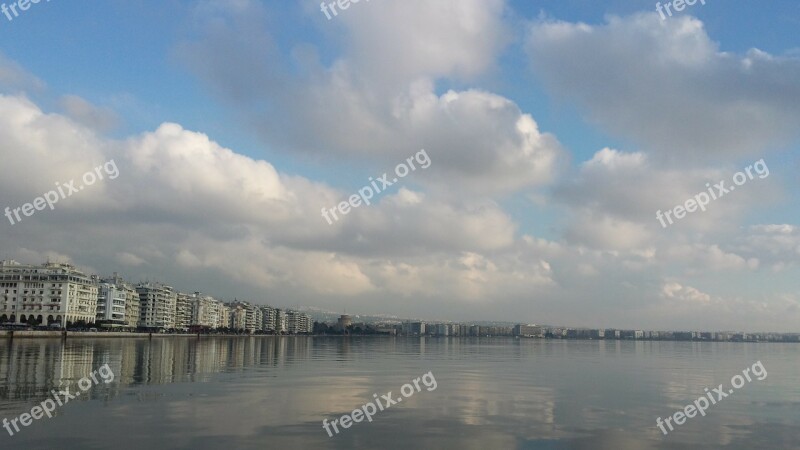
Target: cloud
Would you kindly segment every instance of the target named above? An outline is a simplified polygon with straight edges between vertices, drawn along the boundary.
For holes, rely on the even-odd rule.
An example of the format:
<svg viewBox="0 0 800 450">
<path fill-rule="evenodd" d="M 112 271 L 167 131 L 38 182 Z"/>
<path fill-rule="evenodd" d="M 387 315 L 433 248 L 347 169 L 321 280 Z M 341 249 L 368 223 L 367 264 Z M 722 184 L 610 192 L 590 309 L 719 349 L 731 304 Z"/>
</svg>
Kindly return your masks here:
<svg viewBox="0 0 800 450">
<path fill-rule="evenodd" d="M 620 136 L 632 139 L 662 159 L 685 164 L 691 161 L 712 161 L 721 157 L 755 156 L 798 137 L 797 124 L 800 120 L 800 58 L 789 56 L 775 56 L 756 49 L 740 55 L 720 51 L 717 43 L 713 42 L 699 20 L 688 15 L 664 21 L 656 13 L 643 13 L 627 17 L 611 17 L 602 25 L 548 21 L 537 22 L 531 26 L 527 47 L 534 72 L 557 94 L 574 101 L 584 109 L 592 120 Z"/>
<path fill-rule="evenodd" d="M 345 158 L 373 167 L 392 166 L 424 147 L 434 161 L 432 168 L 416 175 L 414 181 L 440 191 L 467 191 L 489 195 L 549 184 L 565 153 L 554 135 L 541 131 L 536 121 L 511 100 L 481 89 L 450 89 L 438 94 L 436 87 L 439 81 L 469 80 L 487 71 L 507 39 L 503 1 L 449 0 L 434 3 L 417 0 L 380 5 L 359 5 L 338 17 L 335 26 L 345 27 L 345 51 L 329 64 L 321 63 L 318 49 L 305 45 L 281 53 L 275 38 L 260 27 L 255 18 L 277 14 L 254 2 L 222 15 L 198 12 L 198 38 L 188 39 L 176 47 L 175 56 L 242 115 L 245 121 L 273 148 L 294 154 L 298 152 L 320 159 Z M 413 20 L 399 21 L 403 16 Z"/>
<path fill-rule="evenodd" d="M 131 253 L 127 252 L 121 252 L 116 254 L 116 262 L 124 266 L 140 266 L 147 263 L 145 260 Z"/>
<path fill-rule="evenodd" d="M 642 152 L 627 153 L 605 147 L 582 165 L 574 177 L 566 177 L 554 189 L 554 198 L 570 207 L 575 215 L 567 229 L 567 237 L 572 241 L 603 248 L 617 249 L 639 245 L 656 236 L 668 236 L 673 239 L 675 233 L 712 232 L 718 234 L 735 232 L 742 217 L 758 210 L 780 197 L 783 191 L 776 178 L 761 178 L 757 175 L 737 190 L 709 202 L 705 211 L 698 210 L 664 228 L 656 215 L 657 211 L 667 211 L 708 190 L 709 186 L 725 181 L 725 186 L 731 186 L 733 175 L 743 169 L 733 166 L 714 168 L 694 168 L 680 169 L 655 165 L 649 156 Z"/>
</svg>

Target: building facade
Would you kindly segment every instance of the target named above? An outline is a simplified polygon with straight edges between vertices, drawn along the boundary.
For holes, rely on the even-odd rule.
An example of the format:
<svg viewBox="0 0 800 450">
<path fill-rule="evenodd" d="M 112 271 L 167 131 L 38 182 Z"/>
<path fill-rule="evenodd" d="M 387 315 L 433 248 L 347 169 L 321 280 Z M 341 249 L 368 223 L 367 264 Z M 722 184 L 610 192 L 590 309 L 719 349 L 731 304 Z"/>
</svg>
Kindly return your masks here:
<svg viewBox="0 0 800 450">
<path fill-rule="evenodd" d="M 175 329 L 183 331 L 187 331 L 191 323 L 191 296 L 188 294 L 178 292 L 176 295 Z"/>
<path fill-rule="evenodd" d="M 127 293 L 114 284 L 102 282 L 98 286 L 98 297 L 96 311 L 96 323 L 111 327 L 116 326 L 125 326 Z"/>
<path fill-rule="evenodd" d="M 289 334 L 308 334 L 313 332 L 313 322 L 308 314 L 296 311 L 287 311 L 287 326 Z"/>
<path fill-rule="evenodd" d="M 56 323 L 64 327 L 71 323 L 82 321 L 90 324 L 95 322 L 98 291 L 97 280 L 88 276 L 71 265 L 49 262 L 42 265 L 25 265 L 12 260 L 0 262 L 0 322 L 29 323 L 48 325 Z"/>
<path fill-rule="evenodd" d="M 176 313 L 177 295 L 173 288 L 159 283 L 142 283 L 137 286 L 136 290 L 139 295 L 140 303 L 140 326 L 146 328 L 173 329 L 176 327 Z"/>
<path fill-rule="evenodd" d="M 224 306 L 222 302 L 210 296 L 203 295 L 198 292 L 196 292 L 190 296 L 190 326 L 206 328 L 211 329 L 215 329 L 227 326 L 228 320 L 223 320 Z"/>
</svg>

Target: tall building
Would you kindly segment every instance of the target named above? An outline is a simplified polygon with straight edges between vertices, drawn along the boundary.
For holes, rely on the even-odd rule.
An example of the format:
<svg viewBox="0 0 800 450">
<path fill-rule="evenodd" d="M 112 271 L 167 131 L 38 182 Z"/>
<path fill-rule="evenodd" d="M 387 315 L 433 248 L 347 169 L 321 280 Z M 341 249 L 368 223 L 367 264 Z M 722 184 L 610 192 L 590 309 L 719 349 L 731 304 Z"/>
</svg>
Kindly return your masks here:
<svg viewBox="0 0 800 450">
<path fill-rule="evenodd" d="M 290 311 L 287 311 L 288 334 L 301 334 L 313 332 L 313 322 L 308 314 L 296 311 Z"/>
<path fill-rule="evenodd" d="M 176 295 L 175 329 L 186 331 L 191 323 L 191 298 L 189 294 L 177 292 Z"/>
<path fill-rule="evenodd" d="M 231 308 L 225 304 L 221 304 L 220 309 L 219 318 L 220 328 L 231 328 Z"/>
<path fill-rule="evenodd" d="M 140 326 L 147 328 L 151 328 L 174 329 L 176 325 L 176 311 L 177 295 L 173 288 L 159 283 L 148 283 L 139 284 L 136 288 L 140 301 Z"/>
<path fill-rule="evenodd" d="M 246 302 L 235 302 L 228 305 L 231 309 L 231 328 L 250 333 L 254 333 L 262 330 L 263 323 L 261 308 Z"/>
<path fill-rule="evenodd" d="M 122 327 L 126 326 L 125 317 L 125 304 L 127 300 L 126 292 L 113 284 L 101 282 L 98 287 L 98 297 L 96 311 L 96 320 L 98 324 L 102 323 L 105 327 Z"/>
<path fill-rule="evenodd" d="M 134 287 L 132 286 L 116 273 L 114 273 L 113 276 L 101 279 L 99 283 L 106 283 L 115 286 L 115 288 L 123 293 L 125 297 L 124 318 L 124 322 L 123 326 L 130 329 L 135 329 L 138 325 L 140 317 L 139 296 Z M 98 312 L 100 309 L 99 304 L 98 306 Z"/>
<path fill-rule="evenodd" d="M 12 260 L 0 261 L 0 322 L 27 323 L 33 322 L 45 325 L 57 323 L 64 327 L 71 323 L 82 321 L 94 324 L 96 315 L 98 289 L 96 280 L 88 276 L 71 265 L 49 262 L 42 265 L 25 265 Z"/>
<path fill-rule="evenodd" d="M 261 306 L 262 314 L 262 330 L 266 332 L 274 333 L 276 329 L 276 309 L 270 306 L 265 305 Z"/>
<path fill-rule="evenodd" d="M 411 336 L 416 335 L 423 336 L 426 332 L 426 322 L 404 322 L 403 325 L 403 334 Z"/>
<path fill-rule="evenodd" d="M 263 325 L 262 312 L 261 308 L 256 305 L 247 304 L 247 312 L 246 325 L 248 332 L 252 333 L 259 332 L 263 332 Z"/>
<path fill-rule="evenodd" d="M 276 323 L 275 330 L 276 334 L 284 334 L 288 332 L 288 318 L 286 312 L 280 309 L 276 309 Z"/>
<path fill-rule="evenodd" d="M 242 331 L 246 330 L 247 313 L 244 305 L 240 304 L 229 304 L 227 305 L 230 309 L 230 328 L 235 330 Z"/>
<path fill-rule="evenodd" d="M 210 296 L 206 296 L 196 292 L 190 296 L 190 326 L 200 327 L 212 329 L 227 327 L 228 320 L 223 318 L 223 315 L 228 313 L 224 312 L 224 306 L 222 302 Z"/>
</svg>

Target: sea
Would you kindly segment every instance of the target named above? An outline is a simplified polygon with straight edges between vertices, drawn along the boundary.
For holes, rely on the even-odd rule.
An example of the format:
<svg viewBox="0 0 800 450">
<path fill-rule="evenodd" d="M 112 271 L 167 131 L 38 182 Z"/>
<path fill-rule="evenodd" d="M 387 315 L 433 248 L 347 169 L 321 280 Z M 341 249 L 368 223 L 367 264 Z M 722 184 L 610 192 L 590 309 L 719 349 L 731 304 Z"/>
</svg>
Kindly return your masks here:
<svg viewBox="0 0 800 450">
<path fill-rule="evenodd" d="M 0 339 L 0 449 L 352 449 L 766 449 L 800 449 L 800 344 L 772 343 L 570 340 L 491 338 L 352 336 L 255 336 L 225 337 L 187 337 L 31 339 Z M 688 405 L 704 405 L 700 398 L 715 400 L 701 413 L 686 418 Z M 671 428 L 656 422 L 671 417 Z"/>
</svg>

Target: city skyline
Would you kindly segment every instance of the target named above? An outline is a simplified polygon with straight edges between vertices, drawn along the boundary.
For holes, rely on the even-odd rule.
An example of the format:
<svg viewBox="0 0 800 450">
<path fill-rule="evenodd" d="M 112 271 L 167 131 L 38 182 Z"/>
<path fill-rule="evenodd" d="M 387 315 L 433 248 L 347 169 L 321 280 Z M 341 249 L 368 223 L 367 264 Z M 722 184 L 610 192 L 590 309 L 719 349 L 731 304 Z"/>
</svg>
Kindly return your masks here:
<svg viewBox="0 0 800 450">
<path fill-rule="evenodd" d="M 48 261 L 40 265 L 0 259 L 0 317 L 11 323 L 25 323 L 23 319 L 44 314 L 43 324 L 58 323 L 63 327 L 69 322 L 104 322 L 129 329 L 142 328 L 154 328 L 186 330 L 198 326 L 210 329 L 227 328 L 250 331 L 276 331 L 297 334 L 297 319 L 291 315 L 299 313 L 308 318 L 303 327 L 304 332 L 310 332 L 317 317 L 319 322 L 330 324 L 337 320 L 342 330 L 341 318 L 366 317 L 364 324 L 383 323 L 405 324 L 410 323 L 480 326 L 489 323 L 491 327 L 532 326 L 547 330 L 560 330 L 566 338 L 569 331 L 600 331 L 600 338 L 603 330 L 655 333 L 671 333 L 784 334 L 799 334 L 790 330 L 710 329 L 648 329 L 641 327 L 614 327 L 566 324 L 552 325 L 545 321 L 506 321 L 486 317 L 480 320 L 434 319 L 411 316 L 404 318 L 389 314 L 375 314 L 343 313 L 339 318 L 329 318 L 337 313 L 314 307 L 277 308 L 268 299 L 224 300 L 225 296 L 216 297 L 196 291 L 189 293 L 165 281 L 150 281 L 128 282 L 124 276 L 116 272 L 109 276 L 83 273 L 73 264 Z M 61 301 L 59 310 L 47 303 L 48 297 L 42 290 L 36 303 L 33 298 L 25 298 L 29 290 L 18 290 L 29 285 L 22 282 L 30 273 L 42 273 L 49 277 L 64 278 L 58 274 L 76 275 L 82 279 L 84 287 L 76 289 L 84 294 L 62 296 L 60 284 L 52 293 Z M 115 302 L 119 304 L 118 313 L 107 307 Z M 88 308 L 75 306 L 77 300 L 79 304 L 88 302 Z"/>
</svg>

